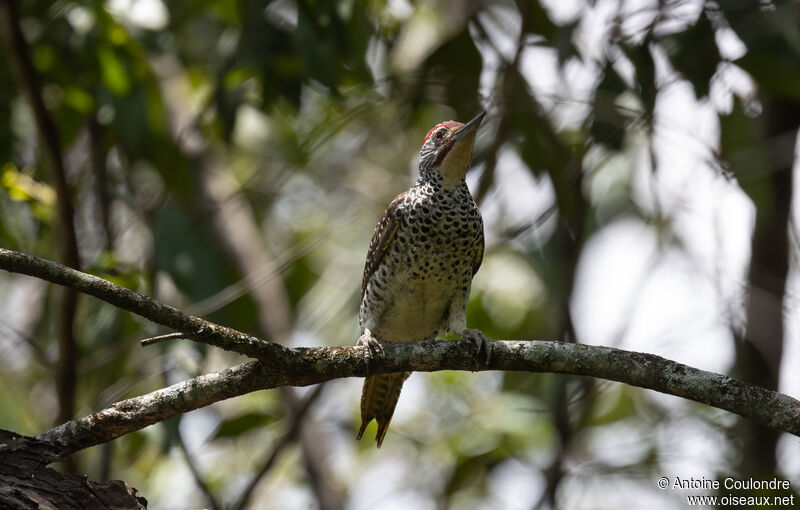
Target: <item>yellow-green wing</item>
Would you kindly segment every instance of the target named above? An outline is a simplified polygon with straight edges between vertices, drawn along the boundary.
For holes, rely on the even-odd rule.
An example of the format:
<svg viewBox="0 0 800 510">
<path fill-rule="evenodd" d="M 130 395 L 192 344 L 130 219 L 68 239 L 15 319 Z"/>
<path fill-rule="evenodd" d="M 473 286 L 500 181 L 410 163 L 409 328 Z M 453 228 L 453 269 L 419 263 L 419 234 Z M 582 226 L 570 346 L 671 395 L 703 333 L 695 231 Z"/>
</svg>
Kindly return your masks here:
<svg viewBox="0 0 800 510">
<path fill-rule="evenodd" d="M 367 285 L 371 277 L 382 261 L 385 254 L 389 248 L 399 226 L 399 222 L 397 213 L 400 205 L 404 199 L 407 193 L 402 193 L 395 198 L 389 205 L 375 229 L 367 254 L 361 288 L 361 299 L 363 300 Z"/>
<path fill-rule="evenodd" d="M 481 266 L 484 254 L 485 244 L 483 225 L 482 218 L 481 223 L 479 237 L 479 243 L 476 252 L 475 258 L 473 262 L 473 268 L 472 277 L 476 274 L 480 267 Z"/>
</svg>

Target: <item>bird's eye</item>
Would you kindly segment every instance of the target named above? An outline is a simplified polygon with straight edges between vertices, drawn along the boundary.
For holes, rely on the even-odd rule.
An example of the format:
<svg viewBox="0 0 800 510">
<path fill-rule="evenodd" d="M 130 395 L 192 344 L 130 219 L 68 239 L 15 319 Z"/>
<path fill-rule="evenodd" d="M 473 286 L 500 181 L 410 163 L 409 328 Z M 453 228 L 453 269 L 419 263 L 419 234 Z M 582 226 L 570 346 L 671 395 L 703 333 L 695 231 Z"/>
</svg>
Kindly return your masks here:
<svg viewBox="0 0 800 510">
<path fill-rule="evenodd" d="M 443 138 L 444 134 L 444 130 L 440 130 L 435 133 L 435 138 L 436 140 L 440 140 Z"/>
</svg>

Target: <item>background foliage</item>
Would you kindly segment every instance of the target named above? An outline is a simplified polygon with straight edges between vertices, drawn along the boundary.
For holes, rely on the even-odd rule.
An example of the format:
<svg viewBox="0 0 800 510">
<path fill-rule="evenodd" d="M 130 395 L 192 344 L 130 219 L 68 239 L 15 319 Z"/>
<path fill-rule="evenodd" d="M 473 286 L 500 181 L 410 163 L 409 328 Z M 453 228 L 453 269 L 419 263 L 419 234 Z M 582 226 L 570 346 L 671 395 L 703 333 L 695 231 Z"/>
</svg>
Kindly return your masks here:
<svg viewBox="0 0 800 510">
<path fill-rule="evenodd" d="M 431 125 L 450 118 L 466 121 L 484 107 L 490 114 L 479 136 L 468 181 L 485 214 L 488 253 L 473 286 L 468 322 L 496 339 L 548 338 L 634 347 L 798 395 L 795 365 L 800 331 L 796 279 L 797 237 L 791 209 L 800 99 L 800 5 L 796 2 L 688 1 L 385 1 L 241 0 L 234 2 L 123 0 L 73 2 L 28 0 L 3 14 L 22 29 L 27 57 L 10 44 L 8 22 L 0 78 L 0 246 L 69 262 L 67 225 L 72 223 L 81 268 L 213 320 L 281 343 L 299 345 L 352 344 L 357 336 L 355 316 L 364 254 L 375 223 L 387 203 L 414 179 L 417 149 Z M 387 441 L 379 452 L 369 441 L 355 442 L 360 380 L 335 381 L 322 388 L 261 392 L 212 406 L 83 453 L 69 467 L 98 480 L 120 478 L 138 488 L 156 508 L 221 507 L 420 508 L 614 508 L 633 501 L 680 508 L 683 493 L 656 488 L 659 476 L 786 478 L 799 485 L 798 442 L 707 408 L 616 384 L 550 375 L 439 373 L 413 376 L 407 384 Z M 141 350 L 137 340 L 161 332 L 130 314 L 81 296 L 72 311 L 62 291 L 29 278 L 1 275 L 0 427 L 35 435 L 57 422 L 237 361 L 229 355 L 184 341 Z M 30 98 L 40 97 L 55 127 L 56 140 L 44 138 Z M 58 165 L 47 159 L 48 145 L 60 148 L 67 194 L 59 189 Z M 41 87 L 27 85 L 18 63 L 29 56 Z M 55 206 L 66 198 L 74 212 Z"/>
</svg>

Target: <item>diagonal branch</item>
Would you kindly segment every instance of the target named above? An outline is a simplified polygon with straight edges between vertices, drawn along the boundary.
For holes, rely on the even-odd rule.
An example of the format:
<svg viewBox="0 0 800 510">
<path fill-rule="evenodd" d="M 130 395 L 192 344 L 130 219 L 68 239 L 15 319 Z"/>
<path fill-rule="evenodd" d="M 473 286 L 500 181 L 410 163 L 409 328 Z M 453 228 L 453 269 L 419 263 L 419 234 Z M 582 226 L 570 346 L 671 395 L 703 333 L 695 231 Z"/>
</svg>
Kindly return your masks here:
<svg viewBox="0 0 800 510">
<path fill-rule="evenodd" d="M 189 450 L 180 430 L 180 425 L 178 424 L 176 432 L 176 437 L 179 448 L 184 458 L 185 463 L 189 470 L 196 484 L 207 500 L 209 506 L 208 510 L 218 510 L 223 508 L 209 485 L 205 480 L 199 470 L 195 460 Z"/>
<path fill-rule="evenodd" d="M 269 455 L 258 472 L 250 480 L 234 504 L 230 506 L 231 510 L 239 510 L 248 508 L 253 494 L 261 481 L 274 466 L 285 448 L 300 435 L 303 420 L 311 406 L 317 400 L 325 385 L 318 385 L 314 390 L 299 403 L 297 409 L 292 410 L 284 435 L 276 441 Z"/>
<path fill-rule="evenodd" d="M 204 375 L 142 396 L 122 401 L 89 416 L 68 422 L 42 434 L 39 438 L 62 443 L 65 454 L 99 444 L 174 416 L 218 401 L 258 390 L 286 386 L 305 386 L 345 377 L 365 377 L 366 373 L 362 348 L 354 346 L 305 348 L 285 348 L 206 321 L 104 280 L 43 259 L 0 248 L 0 269 L 32 275 L 89 294 L 161 324 L 183 331 L 191 339 L 259 359 L 221 371 Z M 549 372 L 602 378 L 681 397 L 732 412 L 778 430 L 800 437 L 800 402 L 792 397 L 719 374 L 698 369 L 653 355 L 600 346 L 548 341 L 492 341 L 491 364 L 485 365 L 478 363 L 473 343 L 468 341 L 439 341 L 402 344 L 384 344 L 385 358 L 372 359 L 372 373 L 451 370 L 481 371 L 486 370 Z"/>
</svg>

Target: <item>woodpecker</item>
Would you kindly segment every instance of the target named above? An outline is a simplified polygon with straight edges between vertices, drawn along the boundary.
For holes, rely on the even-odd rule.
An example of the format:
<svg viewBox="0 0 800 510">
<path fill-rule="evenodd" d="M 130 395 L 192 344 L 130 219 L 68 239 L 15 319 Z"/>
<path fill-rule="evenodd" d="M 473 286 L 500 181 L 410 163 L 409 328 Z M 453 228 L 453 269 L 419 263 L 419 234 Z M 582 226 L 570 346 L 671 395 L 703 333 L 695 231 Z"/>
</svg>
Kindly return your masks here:
<svg viewBox="0 0 800 510">
<path fill-rule="evenodd" d="M 358 320 L 361 334 L 357 344 L 366 348 L 366 363 L 374 356 L 383 356 L 382 342 L 413 342 L 433 339 L 442 334 L 455 334 L 475 343 L 479 354 L 483 348 L 489 360 L 488 342 L 482 331 L 466 328 L 466 310 L 472 279 L 481 265 L 484 249 L 483 223 L 480 211 L 467 186 L 465 176 L 470 164 L 475 137 L 485 112 L 465 124 L 448 120 L 428 131 L 419 154 L 419 177 L 414 185 L 391 202 L 377 225 L 368 249 L 362 282 Z M 378 425 L 376 441 L 379 448 L 385 437 L 404 382 L 411 373 L 372 374 L 365 379 L 361 400 L 361 425 L 356 438 L 361 439 L 368 424 L 375 418 Z"/>
</svg>

